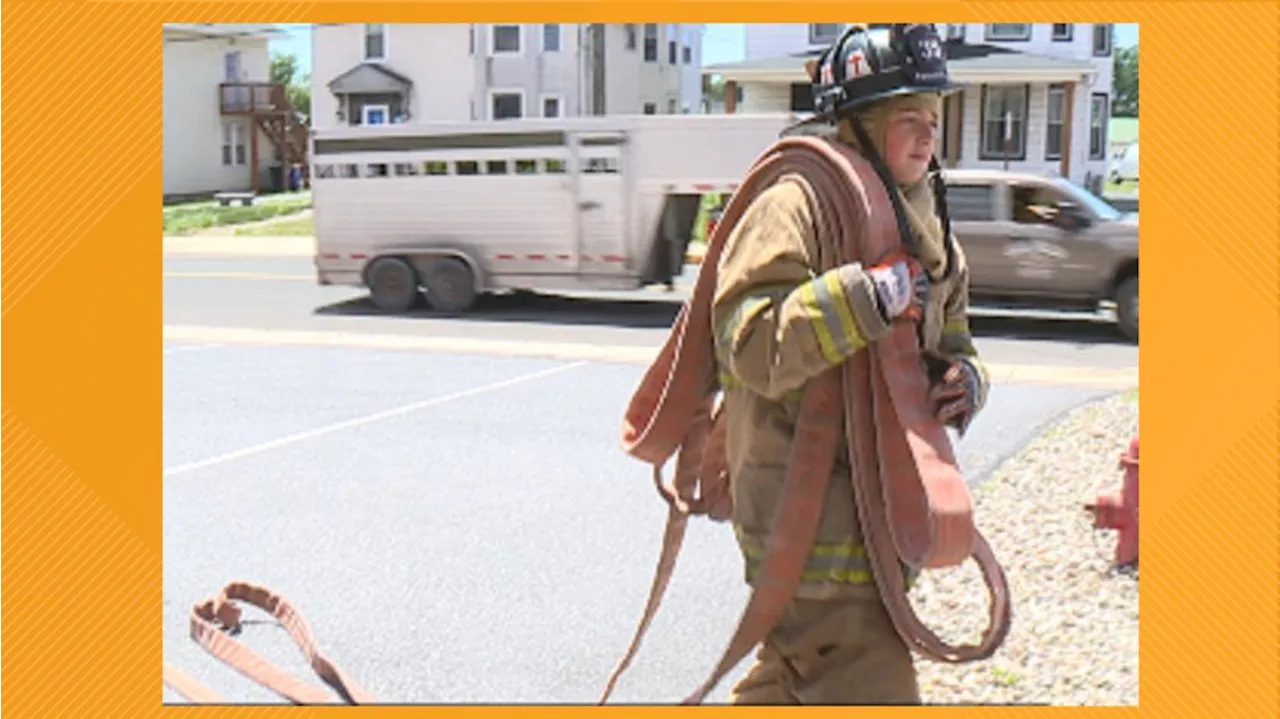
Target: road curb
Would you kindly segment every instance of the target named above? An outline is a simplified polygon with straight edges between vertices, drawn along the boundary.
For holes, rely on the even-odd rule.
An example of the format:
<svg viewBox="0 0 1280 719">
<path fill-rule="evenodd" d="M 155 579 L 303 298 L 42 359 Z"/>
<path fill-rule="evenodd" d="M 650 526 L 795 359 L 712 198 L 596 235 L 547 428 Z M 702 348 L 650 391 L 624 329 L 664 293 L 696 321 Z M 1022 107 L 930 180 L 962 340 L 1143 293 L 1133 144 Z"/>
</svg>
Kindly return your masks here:
<svg viewBox="0 0 1280 719">
<path fill-rule="evenodd" d="M 313 257 L 315 253 L 315 241 L 313 237 L 301 236 L 246 236 L 224 235 L 205 235 L 201 236 L 163 236 L 163 253 L 170 256 L 187 255 L 208 255 L 254 257 Z"/>
</svg>

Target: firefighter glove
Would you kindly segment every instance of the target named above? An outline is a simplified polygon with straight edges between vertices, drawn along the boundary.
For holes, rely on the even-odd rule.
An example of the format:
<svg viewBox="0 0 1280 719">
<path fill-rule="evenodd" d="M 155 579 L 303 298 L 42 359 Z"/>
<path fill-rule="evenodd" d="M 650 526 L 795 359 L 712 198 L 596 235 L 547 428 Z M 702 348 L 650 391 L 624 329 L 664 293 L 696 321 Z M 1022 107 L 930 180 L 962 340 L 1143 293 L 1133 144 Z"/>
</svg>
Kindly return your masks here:
<svg viewBox="0 0 1280 719">
<path fill-rule="evenodd" d="M 940 378 L 931 385 L 930 398 L 935 404 L 936 417 L 940 421 L 953 427 L 963 436 L 974 415 L 981 385 L 978 372 L 972 363 L 962 358 L 954 361 L 943 371 Z"/>
<path fill-rule="evenodd" d="M 912 319 L 917 319 L 926 303 L 929 285 L 927 276 L 917 263 L 905 258 L 901 258 L 868 268 L 867 273 L 874 287 L 878 306 L 885 320 L 890 322 L 902 315 L 906 314 Z"/>
</svg>

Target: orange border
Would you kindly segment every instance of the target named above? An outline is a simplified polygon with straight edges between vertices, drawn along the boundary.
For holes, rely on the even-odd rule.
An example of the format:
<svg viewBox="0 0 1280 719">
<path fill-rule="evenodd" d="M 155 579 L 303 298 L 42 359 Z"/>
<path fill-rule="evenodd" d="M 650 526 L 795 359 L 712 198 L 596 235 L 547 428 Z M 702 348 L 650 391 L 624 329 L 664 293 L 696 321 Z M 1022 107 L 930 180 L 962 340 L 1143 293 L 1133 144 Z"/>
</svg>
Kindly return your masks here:
<svg viewBox="0 0 1280 719">
<path fill-rule="evenodd" d="M 2 55 L 5 154 L 2 301 L 9 389 L 3 400 L 3 601 L 5 702 L 11 716 L 139 717 L 159 712 L 161 525 L 160 252 L 156 209 L 161 192 L 160 23 L 164 21 L 630 21 L 810 21 L 844 16 L 849 6 L 750 2 L 470 2 L 449 4 L 289 3 L 48 2 L 15 0 L 6 8 Z M 1277 336 L 1277 136 L 1278 11 L 1274 2 L 1112 2 L 858 3 L 867 20 L 1085 20 L 1139 22 L 1144 54 L 1145 191 L 1143 249 L 1151 270 L 1142 354 L 1145 498 L 1141 707 L 1129 716 L 1270 717 L 1277 707 L 1277 389 L 1280 348 Z M 495 708 L 356 709 L 509 715 L 511 709 Z M 261 707 L 167 710 L 225 716 L 276 712 Z M 1034 714 L 1109 715 L 1112 710 L 1030 709 Z M 959 717 L 998 714 L 996 709 L 947 709 Z M 560 717 L 566 709 L 529 708 L 519 712 Z M 673 702 L 702 677 L 689 677 L 690 684 L 670 688 Z M 658 715 L 671 709 L 607 709 Z M 812 709 L 821 714 L 845 716 L 845 710 Z"/>
</svg>

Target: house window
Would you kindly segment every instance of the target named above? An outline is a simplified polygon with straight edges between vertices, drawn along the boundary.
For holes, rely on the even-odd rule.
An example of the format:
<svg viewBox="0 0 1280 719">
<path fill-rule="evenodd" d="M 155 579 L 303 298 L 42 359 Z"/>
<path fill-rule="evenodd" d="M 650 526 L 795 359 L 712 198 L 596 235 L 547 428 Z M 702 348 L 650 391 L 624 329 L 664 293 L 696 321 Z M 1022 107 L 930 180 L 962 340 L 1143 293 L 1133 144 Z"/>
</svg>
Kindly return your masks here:
<svg viewBox="0 0 1280 719">
<path fill-rule="evenodd" d="M 648 115 L 652 115 L 656 114 L 656 103 L 648 102 L 644 103 L 643 110 L 643 114 Z"/>
<path fill-rule="evenodd" d="M 1008 158 L 1012 160 L 1024 160 L 1026 150 L 1026 120 L 1028 109 L 1028 86 L 983 86 L 981 160 L 1000 160 L 1006 158 L 1005 138 L 1007 130 L 1009 134 Z"/>
<path fill-rule="evenodd" d="M 961 23 L 949 23 L 947 29 L 947 40 L 963 41 L 965 37 L 966 24 Z"/>
<path fill-rule="evenodd" d="M 224 53 L 224 77 L 226 82 L 235 82 L 241 80 L 241 54 L 238 50 Z"/>
<path fill-rule="evenodd" d="M 1031 31 L 1031 23 L 991 23 L 986 25 L 986 39 L 996 41 L 1025 41 L 1030 39 Z"/>
<path fill-rule="evenodd" d="M 241 124 L 234 122 L 223 123 L 222 130 L 222 165 L 227 166 L 242 166 L 247 164 L 247 150 L 245 142 L 245 128 Z"/>
<path fill-rule="evenodd" d="M 491 94 L 491 118 L 495 120 L 510 119 L 518 119 L 523 117 L 523 94 L 518 91 L 496 91 Z"/>
<path fill-rule="evenodd" d="M 636 25 L 633 23 L 629 23 L 625 25 L 626 45 L 626 49 L 630 51 L 636 50 L 638 41 Z"/>
<path fill-rule="evenodd" d="M 1089 148 L 1089 156 L 1091 160 L 1103 160 L 1106 156 L 1106 125 L 1109 114 L 1108 109 L 1109 96 L 1105 93 L 1096 93 L 1091 96 Z"/>
<path fill-rule="evenodd" d="M 231 166 L 234 164 L 244 164 L 235 162 L 236 150 L 243 147 L 236 142 L 239 135 L 239 126 L 235 123 L 227 122 L 222 125 L 221 159 L 224 166 Z"/>
<path fill-rule="evenodd" d="M 1112 25 L 1104 23 L 1093 25 L 1093 38 L 1092 43 L 1093 55 L 1101 57 L 1109 56 L 1112 51 Z"/>
<path fill-rule="evenodd" d="M 1016 223 L 1030 224 L 1053 225 L 1058 215 L 1061 203 L 1069 198 L 1056 188 L 1037 183 L 1016 183 L 1011 188 L 1011 216 Z"/>
<path fill-rule="evenodd" d="M 644 62 L 658 62 L 658 28 L 657 24 L 647 22 L 644 26 Z"/>
<path fill-rule="evenodd" d="M 543 52 L 560 52 L 561 48 L 561 26 L 558 24 L 544 24 L 543 29 Z"/>
<path fill-rule="evenodd" d="M 823 45 L 832 43 L 838 38 L 842 28 L 841 23 L 812 23 L 808 24 L 809 42 L 812 45 Z"/>
<path fill-rule="evenodd" d="M 1050 85 L 1047 91 L 1045 159 L 1050 160 L 1060 159 L 1063 151 L 1063 136 L 1065 109 L 1065 87 L 1061 85 Z"/>
<path fill-rule="evenodd" d="M 1055 23 L 1052 27 L 1052 40 L 1060 42 L 1070 42 L 1073 38 L 1073 24 L 1067 23 Z"/>
<path fill-rule="evenodd" d="M 671 23 L 668 27 L 668 63 L 674 65 L 678 63 L 679 52 L 678 33 L 678 26 Z"/>
<path fill-rule="evenodd" d="M 365 24 L 364 37 L 364 60 L 369 61 L 386 60 L 386 34 L 385 25 L 380 23 Z"/>
<path fill-rule="evenodd" d="M 693 63 L 692 56 L 693 34 L 692 32 L 685 32 L 682 52 L 682 64 L 689 65 Z"/>
<path fill-rule="evenodd" d="M 542 101 L 542 115 L 546 118 L 556 118 L 561 116 L 561 99 L 557 96 L 545 96 Z"/>
<path fill-rule="evenodd" d="M 361 120 L 363 125 L 382 125 L 388 123 L 389 113 L 389 107 L 386 105 L 364 105 L 362 108 L 362 115 Z"/>
<path fill-rule="evenodd" d="M 494 25 L 492 31 L 492 54 L 496 55 L 503 54 L 519 54 L 521 50 L 521 29 L 519 25 L 509 25 Z"/>
<path fill-rule="evenodd" d="M 994 219 L 994 210 L 993 205 L 994 191 L 992 186 L 983 184 L 948 184 L 946 191 L 946 200 L 949 219 L 955 222 L 977 222 L 990 221 Z"/>
</svg>

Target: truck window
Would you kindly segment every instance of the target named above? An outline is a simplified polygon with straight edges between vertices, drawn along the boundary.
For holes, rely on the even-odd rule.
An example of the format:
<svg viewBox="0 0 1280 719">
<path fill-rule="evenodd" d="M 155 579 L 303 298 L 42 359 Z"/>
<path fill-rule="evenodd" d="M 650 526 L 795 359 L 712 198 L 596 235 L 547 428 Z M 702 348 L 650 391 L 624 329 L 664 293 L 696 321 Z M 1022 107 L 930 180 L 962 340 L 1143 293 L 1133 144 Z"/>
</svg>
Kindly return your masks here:
<svg viewBox="0 0 1280 719">
<path fill-rule="evenodd" d="M 1019 184 L 1012 187 L 1012 217 L 1015 222 L 1026 224 L 1053 224 L 1057 219 L 1060 202 L 1070 199 L 1053 188 L 1031 184 Z"/>
<path fill-rule="evenodd" d="M 990 185 L 982 184 L 949 184 L 946 191 L 948 214 L 951 221 L 974 222 L 992 221 L 994 217 L 993 200 L 994 194 L 993 189 Z"/>
</svg>

